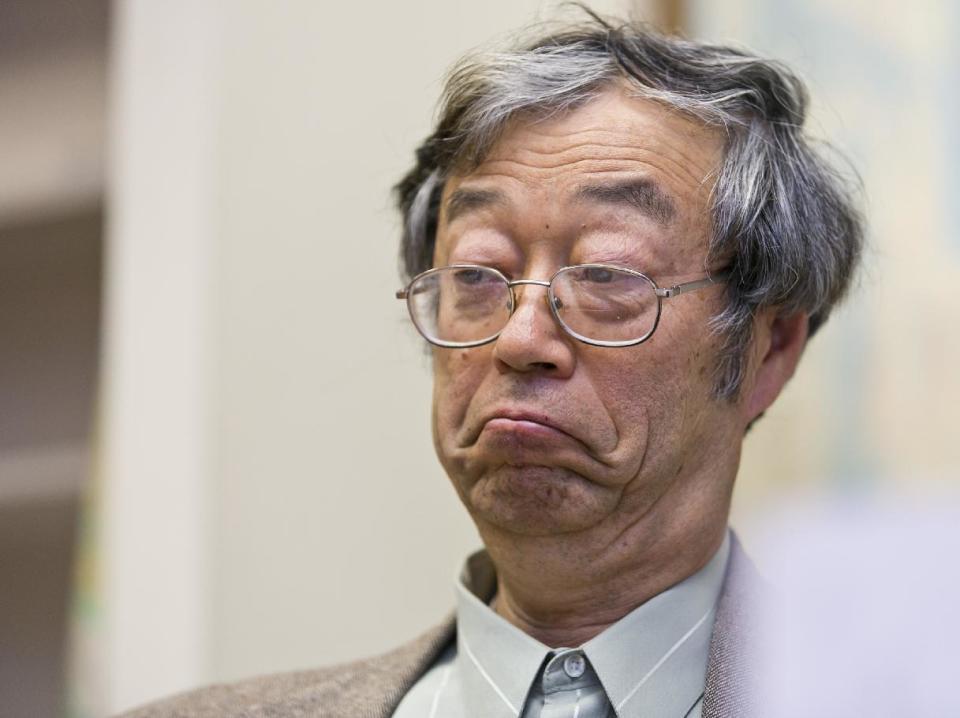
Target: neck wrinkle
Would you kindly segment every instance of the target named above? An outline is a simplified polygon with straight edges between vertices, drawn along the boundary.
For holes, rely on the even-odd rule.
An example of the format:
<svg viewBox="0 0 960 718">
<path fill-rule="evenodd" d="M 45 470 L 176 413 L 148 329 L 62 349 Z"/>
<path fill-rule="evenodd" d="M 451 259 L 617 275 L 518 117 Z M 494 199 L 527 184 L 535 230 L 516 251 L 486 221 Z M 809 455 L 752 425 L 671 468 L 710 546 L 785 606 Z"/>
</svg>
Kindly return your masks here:
<svg viewBox="0 0 960 718">
<path fill-rule="evenodd" d="M 578 647 L 598 635 L 644 603 L 701 570 L 716 553 L 723 541 L 727 529 L 725 520 L 711 539 L 703 540 L 704 531 L 700 531 L 700 540 L 687 542 L 688 550 L 667 555 L 658 551 L 647 561 L 607 572 L 610 577 L 605 579 L 583 572 L 582 581 L 571 582 L 564 587 L 545 587 L 529 581 L 514 581 L 510 570 L 497 564 L 497 588 L 492 607 L 503 618 L 530 636 L 550 647 Z M 665 541 L 653 545 L 684 545 L 684 542 Z"/>
</svg>

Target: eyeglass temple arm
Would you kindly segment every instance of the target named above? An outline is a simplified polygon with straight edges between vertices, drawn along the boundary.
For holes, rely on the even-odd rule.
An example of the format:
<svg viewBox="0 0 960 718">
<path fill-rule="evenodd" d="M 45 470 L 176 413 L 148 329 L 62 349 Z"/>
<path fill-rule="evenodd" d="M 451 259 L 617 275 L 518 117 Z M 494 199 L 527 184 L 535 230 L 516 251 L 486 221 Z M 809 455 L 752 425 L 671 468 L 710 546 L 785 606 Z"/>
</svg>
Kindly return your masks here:
<svg viewBox="0 0 960 718">
<path fill-rule="evenodd" d="M 395 296 L 396 299 L 406 299 L 408 295 L 408 293 L 407 289 L 401 289 L 396 291 Z"/>
<path fill-rule="evenodd" d="M 683 283 L 665 288 L 657 288 L 657 295 L 662 298 L 669 298 L 715 284 L 720 283 L 728 279 L 731 273 L 728 271 L 724 271 L 699 280 Z"/>
</svg>

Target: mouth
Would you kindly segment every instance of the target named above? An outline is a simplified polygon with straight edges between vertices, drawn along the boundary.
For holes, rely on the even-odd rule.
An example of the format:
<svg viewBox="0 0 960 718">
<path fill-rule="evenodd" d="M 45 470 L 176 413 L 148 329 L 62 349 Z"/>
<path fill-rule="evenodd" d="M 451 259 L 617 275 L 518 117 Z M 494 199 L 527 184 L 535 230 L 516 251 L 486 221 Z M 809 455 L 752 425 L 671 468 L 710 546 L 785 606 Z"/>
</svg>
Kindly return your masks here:
<svg viewBox="0 0 960 718">
<path fill-rule="evenodd" d="M 559 422 L 544 412 L 524 409 L 498 409 L 487 415 L 481 424 L 478 433 L 505 434 L 513 436 L 519 439 L 527 438 L 532 439 L 556 439 L 561 438 L 583 444 L 575 435 Z"/>
<path fill-rule="evenodd" d="M 475 469 L 499 466 L 520 467 L 545 467 L 552 471 L 563 469 L 584 477 L 592 476 L 601 484 L 612 467 L 608 459 L 596 450 L 594 432 L 585 411 L 580 416 L 573 410 L 548 410 L 528 405 L 507 404 L 494 406 L 478 413 L 478 418 L 459 447 L 465 460 Z"/>
</svg>

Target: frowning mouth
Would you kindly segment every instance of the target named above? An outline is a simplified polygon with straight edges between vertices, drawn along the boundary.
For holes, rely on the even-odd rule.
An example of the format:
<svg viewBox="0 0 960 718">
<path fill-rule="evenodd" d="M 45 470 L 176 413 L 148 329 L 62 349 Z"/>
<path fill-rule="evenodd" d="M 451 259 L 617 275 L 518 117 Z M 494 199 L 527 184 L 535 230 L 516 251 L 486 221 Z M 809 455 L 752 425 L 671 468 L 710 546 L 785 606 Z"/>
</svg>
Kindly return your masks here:
<svg viewBox="0 0 960 718">
<path fill-rule="evenodd" d="M 564 461 L 573 461 L 587 450 L 583 443 L 552 423 L 547 423 L 547 418 L 541 415 L 515 413 L 511 416 L 493 415 L 484 423 L 476 439 L 475 445 L 487 463 L 517 466 L 556 466 Z"/>
<path fill-rule="evenodd" d="M 552 426 L 531 420 L 517 420 L 504 417 L 494 417 L 485 423 L 483 432 L 502 432 L 514 434 L 518 436 L 547 437 L 555 435 L 567 437 L 566 433 Z"/>
<path fill-rule="evenodd" d="M 527 437 L 533 439 L 561 438 L 579 440 L 556 421 L 542 412 L 520 409 L 503 409 L 493 411 L 485 419 L 480 428 L 480 433 L 501 434 L 506 434 L 521 438 Z"/>
</svg>

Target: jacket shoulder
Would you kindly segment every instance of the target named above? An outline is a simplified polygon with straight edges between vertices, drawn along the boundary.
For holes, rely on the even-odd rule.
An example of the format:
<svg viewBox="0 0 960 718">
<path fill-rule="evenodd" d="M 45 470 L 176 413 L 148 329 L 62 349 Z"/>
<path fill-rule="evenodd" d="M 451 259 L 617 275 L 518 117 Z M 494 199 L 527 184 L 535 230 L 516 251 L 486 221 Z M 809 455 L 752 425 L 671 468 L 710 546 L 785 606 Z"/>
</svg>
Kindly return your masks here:
<svg viewBox="0 0 960 718">
<path fill-rule="evenodd" d="M 348 717 L 379 718 L 389 716 L 395 706 L 410 687 L 430 665 L 453 637 L 454 623 L 451 616 L 447 621 L 394 650 L 380 656 L 317 669 L 255 677 L 234 683 L 211 685 L 148 704 L 124 714 L 121 718 L 218 718 L 226 716 L 248 718 L 319 716 L 333 718 Z"/>
</svg>

